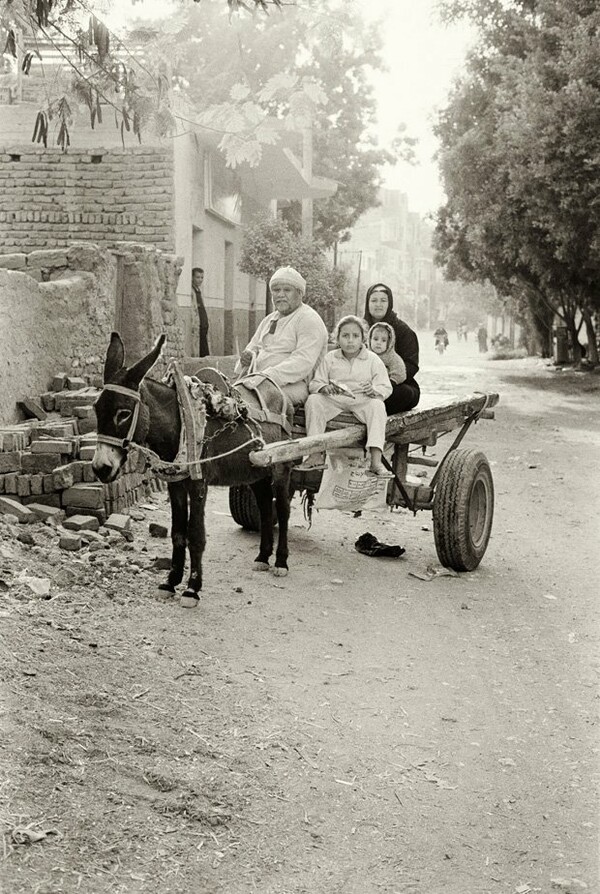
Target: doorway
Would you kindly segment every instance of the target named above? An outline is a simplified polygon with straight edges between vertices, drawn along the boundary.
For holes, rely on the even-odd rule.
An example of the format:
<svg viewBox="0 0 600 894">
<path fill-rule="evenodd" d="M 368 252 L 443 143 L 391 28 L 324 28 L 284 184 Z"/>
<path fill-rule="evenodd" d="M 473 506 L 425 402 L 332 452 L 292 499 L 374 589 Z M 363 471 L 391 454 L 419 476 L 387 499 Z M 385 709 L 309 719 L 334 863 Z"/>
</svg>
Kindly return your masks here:
<svg viewBox="0 0 600 894">
<path fill-rule="evenodd" d="M 224 340 L 223 351 L 225 355 L 231 355 L 235 353 L 234 338 L 234 244 L 226 239 L 224 254 L 224 331 L 223 340 Z"/>
</svg>

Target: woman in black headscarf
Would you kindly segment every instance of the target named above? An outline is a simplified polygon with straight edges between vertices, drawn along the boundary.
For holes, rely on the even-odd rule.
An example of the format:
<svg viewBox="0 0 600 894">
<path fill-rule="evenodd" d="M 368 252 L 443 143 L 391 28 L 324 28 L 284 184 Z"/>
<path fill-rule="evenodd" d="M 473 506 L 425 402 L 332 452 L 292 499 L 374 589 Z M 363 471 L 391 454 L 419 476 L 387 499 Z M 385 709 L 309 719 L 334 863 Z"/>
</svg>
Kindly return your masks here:
<svg viewBox="0 0 600 894">
<path fill-rule="evenodd" d="M 385 322 L 392 326 L 396 335 L 395 350 L 405 363 L 407 375 L 406 380 L 399 384 L 394 384 L 392 393 L 385 403 L 388 415 L 394 413 L 412 409 L 417 405 L 420 397 L 420 390 L 415 378 L 419 368 L 419 343 L 416 333 L 402 320 L 397 316 L 393 309 L 393 295 L 391 289 L 383 283 L 376 283 L 367 290 L 364 317 L 370 328 L 375 322 Z"/>
</svg>

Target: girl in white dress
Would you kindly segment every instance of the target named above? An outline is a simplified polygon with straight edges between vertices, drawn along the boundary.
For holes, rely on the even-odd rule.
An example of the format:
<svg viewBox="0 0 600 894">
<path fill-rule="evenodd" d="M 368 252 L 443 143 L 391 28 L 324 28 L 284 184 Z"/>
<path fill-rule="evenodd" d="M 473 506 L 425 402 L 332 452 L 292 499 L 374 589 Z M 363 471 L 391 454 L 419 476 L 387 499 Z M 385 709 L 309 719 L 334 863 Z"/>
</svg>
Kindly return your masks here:
<svg viewBox="0 0 600 894">
<path fill-rule="evenodd" d="M 350 412 L 367 426 L 367 445 L 370 455 L 370 472 L 379 477 L 391 477 L 382 462 L 387 416 L 384 401 L 391 393 L 392 387 L 386 367 L 380 358 L 366 347 L 367 330 L 362 320 L 353 314 L 340 319 L 333 336 L 338 348 L 326 354 L 317 368 L 309 386 L 309 394 L 305 406 L 306 429 L 309 436 L 323 433 L 329 420 L 343 412 Z M 299 470 L 311 470 L 325 467 L 325 457 L 323 453 L 311 455 L 299 466 Z"/>
</svg>

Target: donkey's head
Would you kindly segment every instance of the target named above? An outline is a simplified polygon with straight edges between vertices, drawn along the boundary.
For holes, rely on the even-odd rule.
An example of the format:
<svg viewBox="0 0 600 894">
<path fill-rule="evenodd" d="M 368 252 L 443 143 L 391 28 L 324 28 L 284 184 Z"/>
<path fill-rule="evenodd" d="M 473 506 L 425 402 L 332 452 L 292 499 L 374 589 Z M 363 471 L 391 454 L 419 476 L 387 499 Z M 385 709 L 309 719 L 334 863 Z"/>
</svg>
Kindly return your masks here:
<svg viewBox="0 0 600 894">
<path fill-rule="evenodd" d="M 106 484 L 116 478 L 127 457 L 128 446 L 133 441 L 140 443 L 144 440 L 148 425 L 148 413 L 142 405 L 139 389 L 144 377 L 156 362 L 165 340 L 164 334 L 159 337 L 151 351 L 130 368 L 124 366 L 124 345 L 118 333 L 113 332 L 107 352 L 104 369 L 104 387 L 95 404 L 98 437 L 96 450 L 92 464 L 93 471 L 98 479 Z"/>
</svg>

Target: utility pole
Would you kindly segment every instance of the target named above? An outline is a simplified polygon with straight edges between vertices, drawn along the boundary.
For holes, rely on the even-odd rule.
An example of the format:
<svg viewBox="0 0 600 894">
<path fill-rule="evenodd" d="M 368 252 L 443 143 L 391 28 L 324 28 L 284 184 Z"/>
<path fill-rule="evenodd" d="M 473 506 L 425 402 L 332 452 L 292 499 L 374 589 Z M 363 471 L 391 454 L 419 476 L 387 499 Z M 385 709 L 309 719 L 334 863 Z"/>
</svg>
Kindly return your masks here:
<svg viewBox="0 0 600 894">
<path fill-rule="evenodd" d="M 313 151 L 312 125 L 309 125 L 303 129 L 302 171 L 305 179 L 308 184 L 312 185 Z M 303 198 L 301 203 L 302 211 L 302 235 L 308 238 L 312 238 L 313 234 L 313 198 Z"/>
<path fill-rule="evenodd" d="M 414 305 L 414 321 L 415 329 L 419 328 L 418 327 L 418 309 L 419 301 L 420 279 L 420 269 L 419 258 L 417 258 L 416 263 L 416 283 Z"/>
<path fill-rule="evenodd" d="M 357 282 L 356 286 L 355 309 L 355 315 L 359 316 L 358 315 L 358 308 L 360 288 L 360 282 L 362 259 L 362 250 L 359 250 L 358 253 L 359 257 L 358 261 Z"/>
</svg>

